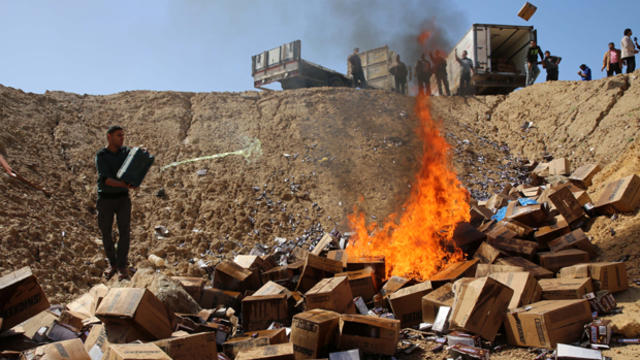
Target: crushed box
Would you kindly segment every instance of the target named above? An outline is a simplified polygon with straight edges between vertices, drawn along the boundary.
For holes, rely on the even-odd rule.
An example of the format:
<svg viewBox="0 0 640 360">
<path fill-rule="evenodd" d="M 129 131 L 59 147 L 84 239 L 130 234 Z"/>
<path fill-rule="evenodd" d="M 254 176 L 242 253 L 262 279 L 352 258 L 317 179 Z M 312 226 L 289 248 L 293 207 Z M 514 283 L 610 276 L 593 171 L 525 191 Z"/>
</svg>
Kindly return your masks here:
<svg viewBox="0 0 640 360">
<path fill-rule="evenodd" d="M 489 277 L 515 290 L 508 305 L 508 309 L 513 309 L 541 300 L 542 289 L 538 282 L 532 274 L 528 272 L 518 271 L 520 272 L 510 272 L 496 273 L 489 275 Z"/>
<path fill-rule="evenodd" d="M 220 305 L 232 307 L 236 309 L 239 308 L 241 297 L 242 299 L 242 293 L 240 292 L 225 290 L 209 287 L 204 287 L 199 303 L 202 308 L 209 309 L 215 308 Z"/>
<path fill-rule="evenodd" d="M 242 314 L 242 322 L 244 330 L 258 330 L 267 328 L 273 321 L 284 323 L 289 323 L 289 318 L 287 298 L 286 294 L 279 294 L 277 295 L 251 296 L 244 297 L 241 302 Z"/>
<path fill-rule="evenodd" d="M 419 325 L 422 320 L 421 299 L 427 294 L 433 290 L 431 283 L 428 281 L 400 289 L 389 296 L 389 302 L 396 319 L 400 320 L 402 328 L 412 327 L 416 325 Z"/>
<path fill-rule="evenodd" d="M 495 260 L 503 253 L 499 249 L 495 248 L 485 241 L 481 243 L 481 244 L 476 251 L 473 256 L 473 258 L 478 259 L 480 263 L 487 264 L 491 264 L 495 262 Z"/>
<path fill-rule="evenodd" d="M 381 296 L 387 296 L 406 286 L 412 285 L 416 283 L 415 280 L 399 276 L 392 276 L 385 282 L 380 291 Z"/>
<path fill-rule="evenodd" d="M 479 262 L 479 259 L 473 259 L 456 263 L 450 264 L 443 270 L 435 274 L 429 279 L 432 283 L 435 282 L 443 283 L 445 282 L 454 281 L 462 277 L 467 276 L 473 276 L 475 273 L 476 267 Z"/>
<path fill-rule="evenodd" d="M 111 328 L 128 328 L 139 333 L 138 335 L 144 337 L 140 340 L 153 340 L 169 337 L 172 331 L 172 322 L 163 303 L 158 300 L 149 290 L 142 288 L 112 288 L 107 294 L 96 311 L 96 316 L 105 324 L 108 335 Z M 128 339 L 126 335 L 122 342 L 127 342 L 138 339 Z"/>
<path fill-rule="evenodd" d="M 588 300 L 543 300 L 508 312 L 505 321 L 505 327 L 508 343 L 518 346 L 541 347 L 552 350 L 558 343 L 579 341 L 582 336 L 584 325 L 592 320 L 591 311 Z"/>
<path fill-rule="evenodd" d="M 313 309 L 298 314 L 293 317 L 290 337 L 296 359 L 315 359 L 327 356 L 329 352 L 336 347 L 340 318 L 340 314 L 329 310 L 317 309 Z"/>
<path fill-rule="evenodd" d="M 374 271 L 375 277 L 374 275 L 376 289 L 380 288 L 386 277 L 385 256 L 364 256 L 362 257 L 349 257 L 347 260 L 347 265 L 346 270 L 350 271 L 363 269 L 367 267 L 371 267 Z"/>
<path fill-rule="evenodd" d="M 232 261 L 223 261 L 216 266 L 215 269 L 213 281 L 213 288 L 242 292 L 246 290 L 255 290 L 259 288 L 261 284 L 261 280 L 257 271 L 243 268 L 242 266 Z"/>
<path fill-rule="evenodd" d="M 305 264 L 296 289 L 301 292 L 305 292 L 312 288 L 321 279 L 330 277 L 337 273 L 343 272 L 344 269 L 342 261 L 333 260 L 315 255 L 309 253 L 305 261 Z"/>
<path fill-rule="evenodd" d="M 371 267 L 368 266 L 363 269 L 344 272 L 336 274 L 335 276 L 347 276 L 352 292 L 353 297 L 360 297 L 367 301 L 371 300 L 377 291 L 376 285 L 375 272 Z"/>
<path fill-rule="evenodd" d="M 8 329 L 37 314 L 49 308 L 49 302 L 37 279 L 29 267 L 24 267 L 0 278 L 0 316 L 3 320 L 2 329 Z"/>
<path fill-rule="evenodd" d="M 579 299 L 583 299 L 586 294 L 593 292 L 592 282 L 590 278 L 580 278 L 576 279 L 564 278 L 553 278 L 551 279 L 540 279 L 539 283 L 542 289 L 542 299 L 547 300 Z"/>
<path fill-rule="evenodd" d="M 34 349 L 28 350 L 22 355 L 21 359 L 27 360 L 34 359 L 59 360 L 91 360 L 83 345 L 82 339 L 77 338 L 74 339 L 56 342 L 40 346 Z"/>
<path fill-rule="evenodd" d="M 514 293 L 513 289 L 489 277 L 484 277 L 467 282 L 461 285 L 454 301 L 450 321 L 452 326 L 477 334 L 488 340 L 493 341 L 504 318 L 504 314 L 509 304 Z"/>
<path fill-rule="evenodd" d="M 205 284 L 205 280 L 201 278 L 197 277 L 173 276 L 172 279 L 178 281 L 184 289 L 196 302 L 200 302 Z"/>
<path fill-rule="evenodd" d="M 396 348 L 400 333 L 400 321 L 392 319 L 380 318 L 364 315 L 359 315 L 341 314 L 339 329 L 340 329 L 339 346 L 342 349 L 352 349 L 356 348 L 365 353 L 388 355 L 395 355 Z"/>
<path fill-rule="evenodd" d="M 355 313 L 355 306 L 353 302 L 353 297 L 347 276 L 337 276 L 339 277 L 326 278 L 321 280 L 313 287 L 305 293 L 306 301 L 306 306 L 308 310 L 319 308 L 322 309 L 335 311 L 339 313 Z"/>
<path fill-rule="evenodd" d="M 596 247 L 592 244 L 587 236 L 582 229 L 577 229 L 569 233 L 559 237 L 549 242 L 548 245 L 551 251 L 554 252 L 570 248 L 574 248 L 582 250 L 587 252 L 592 258 L 597 256 L 598 251 Z"/>
<path fill-rule="evenodd" d="M 452 287 L 452 283 L 445 283 L 445 284 L 425 295 L 421 298 L 422 321 L 428 323 L 434 323 L 440 306 L 452 306 L 455 296 Z"/>
</svg>

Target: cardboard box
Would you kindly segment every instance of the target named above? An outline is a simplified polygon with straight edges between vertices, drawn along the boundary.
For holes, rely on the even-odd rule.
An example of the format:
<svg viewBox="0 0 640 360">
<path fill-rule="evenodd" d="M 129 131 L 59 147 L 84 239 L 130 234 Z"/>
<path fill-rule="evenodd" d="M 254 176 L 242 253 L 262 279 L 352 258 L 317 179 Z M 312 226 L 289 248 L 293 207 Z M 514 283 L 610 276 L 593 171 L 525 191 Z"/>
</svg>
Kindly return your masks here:
<svg viewBox="0 0 640 360">
<path fill-rule="evenodd" d="M 196 334 L 160 340 L 153 342 L 173 360 L 215 359 L 217 358 L 217 351 L 216 334 L 213 332 L 204 332 Z"/>
<path fill-rule="evenodd" d="M 257 290 L 261 285 L 258 272 L 247 269 L 232 261 L 223 261 L 216 266 L 213 281 L 213 288 L 242 292 L 246 290 Z"/>
<path fill-rule="evenodd" d="M 393 293 L 406 286 L 414 285 L 416 282 L 415 280 L 406 278 L 399 276 L 391 276 L 385 283 L 381 288 L 380 292 L 382 296 L 387 296 Z"/>
<path fill-rule="evenodd" d="M 509 240 L 493 239 L 489 239 L 489 244 L 498 249 L 511 256 L 520 256 L 529 259 L 533 259 L 537 249 L 538 249 L 538 243 L 536 242 L 514 238 Z"/>
<path fill-rule="evenodd" d="M 478 259 L 480 263 L 487 264 L 491 264 L 503 253 L 499 249 L 495 248 L 485 241 L 479 247 L 476 251 L 473 256 L 474 259 Z"/>
<path fill-rule="evenodd" d="M 586 189 L 591 186 L 593 177 L 602 169 L 598 164 L 588 164 L 582 166 L 578 168 L 573 172 L 569 178 L 570 181 L 578 186 L 583 189 Z"/>
<path fill-rule="evenodd" d="M 428 281 L 400 289 L 389 296 L 389 302 L 396 319 L 401 320 L 401 328 L 412 327 L 416 325 L 419 325 L 422 320 L 421 301 L 424 295 L 426 295 L 433 290 L 431 283 Z"/>
<path fill-rule="evenodd" d="M 344 272 L 336 274 L 335 276 L 347 276 L 352 292 L 353 297 L 361 296 L 365 301 L 370 301 L 376 293 L 377 289 L 375 285 L 375 271 L 370 267 L 365 267 L 364 269 Z"/>
<path fill-rule="evenodd" d="M 493 215 L 493 213 L 487 207 L 480 205 L 472 205 L 470 208 L 471 219 L 470 221 L 475 224 L 479 223 L 486 220 L 490 220 Z"/>
<path fill-rule="evenodd" d="M 582 207 L 568 187 L 563 187 L 549 195 L 550 200 L 558 211 L 570 225 L 578 221 L 583 220 L 586 214 Z"/>
<path fill-rule="evenodd" d="M 29 267 L 24 267 L 0 278 L 0 316 L 3 320 L 2 329 L 8 329 L 41 312 L 49 308 L 49 303 L 44 292 Z"/>
<path fill-rule="evenodd" d="M 371 267 L 374 271 L 375 286 L 377 290 L 381 287 L 386 277 L 386 273 L 385 260 L 384 256 L 369 256 L 367 257 L 351 257 L 347 259 L 347 266 L 346 270 L 350 271 L 363 269 L 367 267 Z"/>
<path fill-rule="evenodd" d="M 496 335 L 498 330 L 504 319 L 504 314 L 514 294 L 514 290 L 507 286 L 489 277 L 475 279 L 475 280 L 462 284 L 453 305 L 450 321 L 451 325 L 479 335 L 488 340 L 493 341 Z"/>
<path fill-rule="evenodd" d="M 561 268 L 558 272 L 558 278 L 589 278 L 590 276 L 589 268 L 589 264 L 578 264 L 570 266 Z"/>
<path fill-rule="evenodd" d="M 486 232 L 487 238 L 489 243 L 496 240 L 508 241 L 516 237 L 517 233 L 507 228 L 504 224 L 496 223 L 490 230 Z"/>
<path fill-rule="evenodd" d="M 539 227 L 534 233 L 534 238 L 539 244 L 541 248 L 547 247 L 547 242 L 552 240 L 571 231 L 569 225 L 563 217 L 560 215 L 556 216 L 553 224 Z"/>
<path fill-rule="evenodd" d="M 531 18 L 538 8 L 528 2 L 527 1 L 519 11 L 517 15 L 527 21 Z"/>
<path fill-rule="evenodd" d="M 640 204 L 640 177 L 634 174 L 607 184 L 596 203 L 595 206 L 597 212 L 609 214 L 616 211 L 623 212 L 632 212 L 636 210 Z"/>
<path fill-rule="evenodd" d="M 144 344 L 114 344 L 110 345 L 104 357 L 104 360 L 172 360 L 169 356 L 156 345 L 152 343 L 146 343 Z"/>
<path fill-rule="evenodd" d="M 29 350 L 22 355 L 21 359 L 35 359 L 58 360 L 92 360 L 84 348 L 82 341 L 78 338 L 74 339 L 56 342 L 48 344 Z"/>
<path fill-rule="evenodd" d="M 517 234 L 517 237 L 528 237 L 534 232 L 534 228 L 522 223 L 515 220 L 503 220 L 497 223 L 502 226 L 503 226 Z"/>
<path fill-rule="evenodd" d="M 348 256 L 346 251 L 344 250 L 330 250 L 327 254 L 327 258 L 338 261 L 342 262 L 343 266 L 343 268 L 347 268 L 348 260 Z"/>
<path fill-rule="evenodd" d="M 552 350 L 558 343 L 578 341 L 582 337 L 584 325 L 591 321 L 591 310 L 587 300 L 544 300 L 511 311 L 506 315 L 505 328 L 507 339 L 510 344 L 519 346 L 542 347 Z"/>
<path fill-rule="evenodd" d="M 590 259 L 589 253 L 578 249 L 566 249 L 555 252 L 544 252 L 539 254 L 540 265 L 554 272 L 558 272 L 561 268 L 589 261 Z"/>
<path fill-rule="evenodd" d="M 65 307 L 66 309 L 72 311 L 75 315 L 79 314 L 83 316 L 83 320 L 95 316 L 95 312 L 99 304 L 108 292 L 109 288 L 102 284 L 100 284 L 91 288 L 89 292 L 85 293 L 67 304 Z"/>
<path fill-rule="evenodd" d="M 108 334 L 110 331 L 110 327 L 114 327 L 122 326 L 137 330 L 143 337 L 139 340 L 152 340 L 165 338 L 169 337 L 173 329 L 171 320 L 163 304 L 149 290 L 141 288 L 112 288 L 108 293 L 101 303 L 96 312 L 96 316 L 105 324 Z M 128 342 L 135 339 L 129 339 L 125 336 L 124 342 Z M 110 342 L 116 342 L 110 336 Z"/>
<path fill-rule="evenodd" d="M 242 293 L 234 291 L 224 290 L 219 289 L 210 287 L 204 287 L 201 298 L 199 303 L 202 308 L 209 309 L 215 308 L 220 305 L 231 307 L 237 310 L 240 306 L 240 301 L 242 297 Z"/>
<path fill-rule="evenodd" d="M 104 354 L 107 350 L 110 344 L 107 338 L 106 330 L 103 324 L 97 324 L 92 327 L 84 343 L 84 348 L 89 355 L 92 360 L 98 359 L 102 359 Z"/>
<path fill-rule="evenodd" d="M 322 237 L 311 252 L 311 254 L 318 256 L 319 256 L 326 247 L 333 243 L 337 246 L 338 248 L 337 243 L 331 234 L 327 233 L 325 233 Z"/>
<path fill-rule="evenodd" d="M 596 290 L 606 290 L 613 293 L 625 290 L 628 288 L 628 279 L 625 262 L 599 262 L 589 264 L 589 270 L 590 276 L 593 281 L 595 291 Z"/>
<path fill-rule="evenodd" d="M 292 269 L 290 269 L 288 265 L 280 266 L 274 267 L 262 273 L 262 279 L 263 283 L 270 281 L 276 282 L 280 284 L 285 284 L 289 285 L 292 281 L 294 276 L 294 273 Z"/>
<path fill-rule="evenodd" d="M 268 345 L 247 350 L 240 351 L 236 356 L 235 360 L 295 360 L 293 345 L 292 343 L 285 343 L 283 344 Z"/>
<path fill-rule="evenodd" d="M 353 302 L 353 297 L 347 276 L 338 276 L 340 277 L 327 278 L 320 280 L 315 286 L 305 293 L 306 301 L 306 306 L 308 310 L 319 308 L 322 309 L 335 311 L 339 313 L 355 313 L 355 306 Z"/>
<path fill-rule="evenodd" d="M 553 272 L 534 263 L 528 260 L 521 257 L 508 257 L 506 258 L 501 258 L 497 260 L 497 264 L 502 265 L 519 266 L 523 268 L 527 271 L 532 273 L 536 279 L 547 278 L 551 278 L 554 274 Z"/>
<path fill-rule="evenodd" d="M 225 353 L 234 357 L 241 351 L 255 348 L 261 346 L 279 344 L 288 342 L 287 330 L 284 328 L 276 328 L 276 329 L 252 331 L 246 331 L 243 335 L 232 338 L 223 343 L 222 347 Z"/>
<path fill-rule="evenodd" d="M 34 338 L 40 329 L 45 328 L 47 330 L 58 320 L 58 316 L 54 314 L 48 310 L 45 310 L 15 326 L 12 328 L 10 330 L 16 333 L 22 333 L 26 337 L 30 339 Z"/>
<path fill-rule="evenodd" d="M 542 289 L 542 299 L 547 300 L 581 299 L 583 299 L 586 294 L 593 292 L 593 286 L 590 278 L 572 279 L 552 278 L 554 279 L 541 279 L 539 283 Z"/>
<path fill-rule="evenodd" d="M 242 299 L 242 318 L 243 328 L 247 330 L 258 330 L 267 328 L 274 321 L 288 324 L 289 320 L 287 297 L 284 293 L 278 295 L 254 296 L 249 296 Z"/>
<path fill-rule="evenodd" d="M 551 251 L 555 252 L 566 249 L 573 248 L 579 249 L 587 252 L 592 258 L 597 256 L 598 252 L 597 248 L 590 241 L 584 232 L 580 228 L 553 240 L 548 244 Z"/>
<path fill-rule="evenodd" d="M 320 309 L 314 309 L 296 315 L 293 317 L 291 329 L 291 341 L 296 359 L 316 359 L 322 357 L 326 357 L 330 351 L 336 347 L 338 336 L 340 314 L 332 311 Z"/>
<path fill-rule="evenodd" d="M 549 162 L 549 175 L 553 176 L 554 175 L 563 175 L 565 176 L 570 174 L 570 161 L 566 158 L 559 158 L 553 160 Z"/>
<path fill-rule="evenodd" d="M 462 277 L 467 276 L 472 277 L 475 273 L 476 267 L 479 262 L 479 259 L 471 259 L 473 260 L 464 261 L 456 263 L 450 264 L 443 270 L 437 273 L 431 277 L 430 282 L 447 282 L 454 281 Z"/>
<path fill-rule="evenodd" d="M 577 192 L 573 192 L 573 194 L 576 199 L 580 205 L 584 208 L 585 205 L 589 203 L 593 203 L 592 199 L 586 191 L 579 191 Z"/>
<path fill-rule="evenodd" d="M 514 220 L 520 222 L 524 224 L 532 227 L 536 227 L 547 219 L 547 212 L 542 204 L 532 204 L 534 205 L 521 206 L 517 207 L 510 216 L 506 217 L 507 220 Z"/>
<path fill-rule="evenodd" d="M 196 302 L 200 302 L 205 283 L 204 279 L 196 277 L 172 276 L 171 278 L 179 282 L 184 289 Z"/>
<path fill-rule="evenodd" d="M 421 300 L 422 321 L 428 323 L 434 323 L 440 306 L 445 306 L 452 307 L 455 296 L 452 287 L 452 283 L 447 283 L 423 296 Z"/>
<path fill-rule="evenodd" d="M 507 205 L 507 201 L 508 201 L 503 195 L 497 194 L 495 194 L 490 197 L 485 206 L 490 210 L 494 210 L 494 211 L 503 207 Z"/>
<path fill-rule="evenodd" d="M 364 315 L 358 315 L 342 314 L 340 320 L 340 332 L 339 345 L 341 349 L 352 349 L 356 348 L 365 353 L 388 355 L 394 355 L 395 353 L 400 331 L 400 321 L 391 319 L 380 318 Z"/>
<path fill-rule="evenodd" d="M 330 277 L 337 273 L 343 272 L 344 269 L 342 261 L 333 260 L 323 257 L 317 256 L 312 254 L 308 254 L 301 277 L 300 278 L 296 290 L 303 292 L 305 292 L 312 288 L 321 279 Z"/>
<path fill-rule="evenodd" d="M 246 269 L 254 271 L 263 272 L 268 270 L 271 268 L 270 263 L 266 261 L 259 256 L 255 255 L 236 255 L 233 261 L 237 264 Z"/>
<path fill-rule="evenodd" d="M 505 265 L 483 264 L 478 264 L 476 270 L 475 277 L 481 277 L 488 276 L 495 273 L 514 272 L 521 272 L 526 270 L 522 267 L 518 266 Z"/>
<path fill-rule="evenodd" d="M 467 222 L 462 222 L 457 224 L 454 230 L 452 241 L 456 244 L 456 246 L 461 249 L 466 253 L 470 253 L 476 250 L 481 242 L 486 239 L 486 235 L 482 232 L 478 231 L 476 227 Z"/>
<path fill-rule="evenodd" d="M 489 275 L 489 277 L 515 290 L 508 305 L 508 309 L 513 309 L 541 300 L 542 289 L 535 277 L 529 272 L 508 272 L 496 273 Z"/>
</svg>

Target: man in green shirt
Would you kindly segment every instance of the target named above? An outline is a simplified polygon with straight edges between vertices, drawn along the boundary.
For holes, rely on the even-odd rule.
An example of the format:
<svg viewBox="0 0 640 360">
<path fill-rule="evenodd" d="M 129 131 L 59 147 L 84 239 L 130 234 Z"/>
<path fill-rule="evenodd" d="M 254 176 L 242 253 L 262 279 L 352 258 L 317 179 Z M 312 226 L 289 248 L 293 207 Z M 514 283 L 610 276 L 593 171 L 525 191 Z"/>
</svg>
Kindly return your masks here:
<svg viewBox="0 0 640 360">
<path fill-rule="evenodd" d="M 130 240 L 130 229 L 131 203 L 128 191 L 136 188 L 118 179 L 116 174 L 126 159 L 130 149 L 124 146 L 124 130 L 119 126 L 111 126 L 107 131 L 108 146 L 97 152 L 95 159 L 98 176 L 97 184 L 98 190 L 97 208 L 98 212 L 98 224 L 102 234 L 102 239 L 105 252 L 110 264 L 109 268 L 105 272 L 105 278 L 110 279 L 116 272 L 120 272 L 120 279 L 129 278 L 128 261 L 128 255 Z M 114 213 L 116 215 L 119 237 L 118 245 L 116 251 L 112 237 L 112 230 Z"/>
</svg>

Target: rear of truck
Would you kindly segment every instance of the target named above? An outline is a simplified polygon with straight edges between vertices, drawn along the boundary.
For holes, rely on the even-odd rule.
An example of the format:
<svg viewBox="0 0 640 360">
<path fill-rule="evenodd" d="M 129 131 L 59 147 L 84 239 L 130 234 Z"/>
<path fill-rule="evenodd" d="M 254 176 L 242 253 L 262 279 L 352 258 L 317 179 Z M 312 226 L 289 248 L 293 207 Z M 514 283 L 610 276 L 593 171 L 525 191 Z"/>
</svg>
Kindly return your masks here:
<svg viewBox="0 0 640 360">
<path fill-rule="evenodd" d="M 361 60 L 363 70 L 368 87 L 392 91 L 395 90 L 395 81 L 393 76 L 390 72 L 391 67 L 395 65 L 396 61 L 395 61 L 397 53 L 389 49 L 388 46 L 381 47 L 361 52 L 358 54 Z M 351 75 L 351 65 L 347 60 L 348 72 Z"/>
<path fill-rule="evenodd" d="M 525 72 L 526 52 L 530 40 L 536 40 L 536 32 L 532 26 L 494 25 L 488 24 L 474 24 L 447 57 L 448 78 L 452 94 L 456 94 L 460 85 L 461 67 L 455 59 L 456 48 L 459 58 L 464 50 L 468 51 L 468 56 L 474 63 L 475 73 L 472 77 L 473 94 L 479 95 L 500 94 L 506 94 L 525 84 Z M 432 88 L 437 94 L 437 86 Z"/>
</svg>

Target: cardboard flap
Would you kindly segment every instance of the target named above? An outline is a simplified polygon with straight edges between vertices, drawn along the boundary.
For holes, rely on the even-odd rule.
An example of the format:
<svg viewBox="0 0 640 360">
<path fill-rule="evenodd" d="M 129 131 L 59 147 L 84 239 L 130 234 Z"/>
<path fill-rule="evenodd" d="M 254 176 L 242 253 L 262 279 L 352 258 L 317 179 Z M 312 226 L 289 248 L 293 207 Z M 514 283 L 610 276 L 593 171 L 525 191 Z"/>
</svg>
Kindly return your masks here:
<svg viewBox="0 0 640 360">
<path fill-rule="evenodd" d="M 135 313 L 147 290 L 143 288 L 114 288 L 110 290 L 102 301 L 96 312 L 97 316 L 132 318 L 134 317 Z"/>
</svg>

